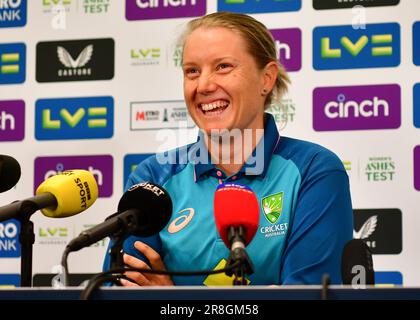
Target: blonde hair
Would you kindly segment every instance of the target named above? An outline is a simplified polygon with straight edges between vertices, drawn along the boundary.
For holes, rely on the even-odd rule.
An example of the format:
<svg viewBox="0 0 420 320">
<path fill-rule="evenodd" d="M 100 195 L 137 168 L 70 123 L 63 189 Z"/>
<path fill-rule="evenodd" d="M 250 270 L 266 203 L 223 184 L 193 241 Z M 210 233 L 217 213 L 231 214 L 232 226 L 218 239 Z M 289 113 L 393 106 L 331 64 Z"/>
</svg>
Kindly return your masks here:
<svg viewBox="0 0 420 320">
<path fill-rule="evenodd" d="M 279 71 L 277 77 L 273 90 L 267 96 L 265 103 L 265 108 L 269 107 L 273 100 L 279 100 L 287 90 L 290 79 L 284 67 L 279 62 L 277 56 L 277 51 L 273 37 L 265 25 L 248 15 L 229 12 L 216 12 L 202 17 L 191 20 L 187 25 L 186 29 L 179 39 L 179 44 L 183 49 L 187 38 L 194 30 L 203 27 L 223 27 L 239 33 L 245 41 L 248 47 L 249 54 L 253 56 L 258 66 L 261 70 L 270 62 L 275 62 L 278 66 Z"/>
</svg>

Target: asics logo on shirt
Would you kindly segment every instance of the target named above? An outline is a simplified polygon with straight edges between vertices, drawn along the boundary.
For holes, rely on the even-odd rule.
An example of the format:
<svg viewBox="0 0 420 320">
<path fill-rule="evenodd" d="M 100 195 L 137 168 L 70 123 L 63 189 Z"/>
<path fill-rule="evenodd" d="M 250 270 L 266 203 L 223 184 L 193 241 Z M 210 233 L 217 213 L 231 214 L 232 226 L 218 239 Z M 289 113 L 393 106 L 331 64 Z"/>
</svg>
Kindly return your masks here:
<svg viewBox="0 0 420 320">
<path fill-rule="evenodd" d="M 180 216 L 172 221 L 170 225 L 168 227 L 168 232 L 172 234 L 178 232 L 188 225 L 194 216 L 195 212 L 196 211 L 192 208 L 187 208 L 178 212 L 178 214 L 180 214 L 184 212 L 188 212 L 189 213 Z"/>
</svg>

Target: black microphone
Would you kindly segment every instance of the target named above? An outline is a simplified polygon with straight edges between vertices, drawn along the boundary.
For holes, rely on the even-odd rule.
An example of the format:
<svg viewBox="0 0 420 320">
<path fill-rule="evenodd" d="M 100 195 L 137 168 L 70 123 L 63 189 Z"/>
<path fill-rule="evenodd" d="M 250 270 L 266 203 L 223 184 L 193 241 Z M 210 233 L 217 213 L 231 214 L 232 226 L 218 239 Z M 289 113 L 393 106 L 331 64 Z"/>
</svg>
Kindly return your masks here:
<svg viewBox="0 0 420 320">
<path fill-rule="evenodd" d="M 77 237 L 70 241 L 65 250 L 69 252 L 77 251 L 85 247 L 89 246 L 106 237 L 113 236 L 123 236 L 127 237 L 131 235 L 146 237 L 153 235 L 161 231 L 169 221 L 172 213 L 172 201 L 167 191 L 162 187 L 149 182 L 144 182 L 132 186 L 121 198 L 118 207 L 118 212 L 110 216 L 103 222 L 89 229 L 84 231 Z"/>
<path fill-rule="evenodd" d="M 367 245 L 362 239 L 353 239 L 348 242 L 345 246 L 343 250 L 342 257 L 342 265 L 341 272 L 343 284 L 348 285 L 375 285 L 373 263 L 371 250 Z"/>
<path fill-rule="evenodd" d="M 19 180 L 21 175 L 21 169 L 19 164 L 17 160 L 10 156 L 4 155 L 0 155 L 0 193 L 7 191 L 15 186 Z"/>
</svg>

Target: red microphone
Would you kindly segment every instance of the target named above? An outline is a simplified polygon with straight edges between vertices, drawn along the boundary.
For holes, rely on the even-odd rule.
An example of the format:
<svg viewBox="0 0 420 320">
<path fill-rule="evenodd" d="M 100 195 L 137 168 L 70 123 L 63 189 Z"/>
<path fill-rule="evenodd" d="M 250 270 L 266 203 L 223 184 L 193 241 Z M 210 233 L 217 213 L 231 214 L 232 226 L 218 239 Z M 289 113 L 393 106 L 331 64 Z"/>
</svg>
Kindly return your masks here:
<svg viewBox="0 0 420 320">
<path fill-rule="evenodd" d="M 215 193 L 214 202 L 214 214 L 217 228 L 221 237 L 228 248 L 233 244 L 228 240 L 229 228 L 242 226 L 244 230 L 244 243 L 246 247 L 253 238 L 258 228 L 259 220 L 259 205 L 258 200 L 254 192 L 249 187 L 237 184 L 229 183 L 219 185 Z"/>
<path fill-rule="evenodd" d="M 227 268 L 235 264 L 238 266 L 225 272 L 229 276 L 235 273 L 235 278 L 232 284 L 244 285 L 246 282 L 244 275 L 254 273 L 253 266 L 245 250 L 245 248 L 251 241 L 255 235 L 258 228 L 260 214 L 258 200 L 255 194 L 249 187 L 237 184 L 230 183 L 219 185 L 215 193 L 214 202 L 214 213 L 216 225 L 219 233 L 225 244 L 231 251 L 226 266 Z"/>
</svg>

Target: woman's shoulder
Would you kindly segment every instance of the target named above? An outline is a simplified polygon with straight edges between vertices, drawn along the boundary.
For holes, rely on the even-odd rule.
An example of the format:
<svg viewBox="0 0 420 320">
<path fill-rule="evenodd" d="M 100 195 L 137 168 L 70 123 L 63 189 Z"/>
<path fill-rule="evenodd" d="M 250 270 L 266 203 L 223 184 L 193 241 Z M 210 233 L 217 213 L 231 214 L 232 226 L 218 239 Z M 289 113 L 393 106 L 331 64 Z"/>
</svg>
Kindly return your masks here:
<svg viewBox="0 0 420 320">
<path fill-rule="evenodd" d="M 274 153 L 284 158 L 293 162 L 298 167 L 300 171 L 307 171 L 309 168 L 314 170 L 323 171 L 345 171 L 343 164 L 339 157 L 331 150 L 319 144 L 312 142 L 289 137 L 282 136 L 278 145 Z"/>
<path fill-rule="evenodd" d="M 148 181 L 160 184 L 161 185 L 165 183 L 169 178 L 183 170 L 188 165 L 188 151 L 192 145 L 186 145 L 181 147 L 175 148 L 167 151 L 154 154 L 140 162 L 135 169 L 130 175 L 130 179 L 132 183 L 136 183 L 144 181 Z"/>
</svg>

